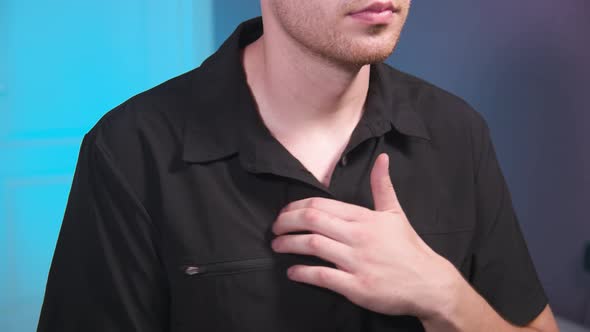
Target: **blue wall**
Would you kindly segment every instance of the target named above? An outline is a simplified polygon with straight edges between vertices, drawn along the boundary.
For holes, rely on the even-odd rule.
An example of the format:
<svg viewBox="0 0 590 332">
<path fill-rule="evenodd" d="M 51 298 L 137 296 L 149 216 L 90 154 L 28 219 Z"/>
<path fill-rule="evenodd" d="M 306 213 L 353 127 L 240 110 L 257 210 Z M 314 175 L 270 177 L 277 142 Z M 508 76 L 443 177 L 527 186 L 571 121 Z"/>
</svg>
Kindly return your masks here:
<svg viewBox="0 0 590 332">
<path fill-rule="evenodd" d="M 124 0 L 79 1 L 69 0 L 43 1 L 21 0 L 0 0 L 0 332 L 34 331 L 38 317 L 49 265 L 63 214 L 82 136 L 104 113 L 132 95 L 197 66 L 213 49 L 212 2 L 199 0 L 197 7 L 192 0 Z"/>
<path fill-rule="evenodd" d="M 168 0 L 85 1 L 57 0 L 52 2 L 25 0 L 0 0 L 0 331 L 33 331 L 37 319 L 50 260 L 61 221 L 82 135 L 108 110 L 134 94 L 196 66 L 226 38 L 240 21 L 259 14 L 258 0 Z M 582 270 L 582 251 L 584 243 L 590 240 L 590 223 L 585 209 L 590 201 L 590 155 L 586 146 L 590 141 L 590 110 L 586 95 L 590 82 L 590 46 L 586 39 L 590 24 L 585 0 L 571 0 L 566 3 L 544 0 L 478 2 L 460 0 L 449 2 L 414 1 L 412 13 L 398 49 L 389 62 L 402 69 L 433 82 L 465 98 L 487 118 L 524 232 L 540 275 L 556 312 L 571 319 L 590 325 L 590 275 Z"/>
</svg>

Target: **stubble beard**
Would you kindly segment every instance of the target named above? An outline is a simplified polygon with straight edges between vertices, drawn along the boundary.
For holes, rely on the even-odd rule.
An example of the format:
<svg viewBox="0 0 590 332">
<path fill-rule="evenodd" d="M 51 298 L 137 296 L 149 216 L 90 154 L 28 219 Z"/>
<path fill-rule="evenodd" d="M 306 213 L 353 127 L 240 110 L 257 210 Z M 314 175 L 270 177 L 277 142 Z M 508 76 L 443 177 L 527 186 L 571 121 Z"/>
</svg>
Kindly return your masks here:
<svg viewBox="0 0 590 332">
<path fill-rule="evenodd" d="M 366 65 L 385 61 L 393 52 L 397 45 L 404 22 L 397 29 L 384 25 L 375 25 L 368 28 L 364 37 L 347 36 L 344 32 L 333 29 L 317 20 L 317 18 L 299 15 L 293 15 L 290 9 L 278 6 L 274 9 L 279 23 L 284 31 L 304 52 L 333 64 L 350 68 L 359 68 Z"/>
</svg>

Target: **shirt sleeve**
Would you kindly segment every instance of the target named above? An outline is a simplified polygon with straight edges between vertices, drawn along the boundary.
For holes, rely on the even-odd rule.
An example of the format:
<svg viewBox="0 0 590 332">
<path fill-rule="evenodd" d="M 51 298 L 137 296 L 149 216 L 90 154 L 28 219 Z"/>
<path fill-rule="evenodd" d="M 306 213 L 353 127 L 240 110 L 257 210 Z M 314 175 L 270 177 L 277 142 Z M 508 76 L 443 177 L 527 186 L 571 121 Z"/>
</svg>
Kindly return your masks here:
<svg viewBox="0 0 590 332">
<path fill-rule="evenodd" d="M 472 263 L 471 284 L 504 319 L 514 324 L 523 326 L 530 322 L 544 309 L 548 301 L 535 269 L 520 228 L 518 220 L 513 207 L 510 194 L 504 177 L 501 171 L 490 136 L 489 129 L 484 119 L 478 115 L 478 128 L 475 140 L 480 147 L 476 157 L 479 161 L 476 167 L 476 183 L 478 230 L 474 239 L 474 250 Z"/>
<path fill-rule="evenodd" d="M 108 150 L 99 143 L 91 130 L 82 141 L 75 173 L 47 282 L 44 300 L 38 327 L 38 332 L 101 331 L 165 331 L 167 324 L 167 292 L 165 279 L 156 244 L 157 233 L 147 212 L 116 165 Z"/>
</svg>

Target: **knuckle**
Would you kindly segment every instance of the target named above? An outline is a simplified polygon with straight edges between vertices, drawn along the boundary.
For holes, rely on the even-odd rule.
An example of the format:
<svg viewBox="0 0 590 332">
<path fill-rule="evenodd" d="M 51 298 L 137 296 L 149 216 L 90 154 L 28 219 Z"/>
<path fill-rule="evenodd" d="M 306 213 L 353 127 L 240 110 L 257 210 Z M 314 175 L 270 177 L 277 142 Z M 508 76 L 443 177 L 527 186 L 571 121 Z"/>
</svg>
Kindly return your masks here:
<svg viewBox="0 0 590 332">
<path fill-rule="evenodd" d="M 317 279 L 319 283 L 324 285 L 329 283 L 330 281 L 330 275 L 327 270 L 323 269 L 318 269 L 316 273 Z"/>
<path fill-rule="evenodd" d="M 388 180 L 385 185 L 385 187 L 389 190 L 394 191 L 394 187 L 392 183 Z"/>
<path fill-rule="evenodd" d="M 308 200 L 307 207 L 310 208 L 319 208 L 321 203 L 321 200 L 318 198 L 311 198 Z"/>
<path fill-rule="evenodd" d="M 303 213 L 303 220 L 309 225 L 314 225 L 318 223 L 320 219 L 320 213 L 316 210 L 312 208 L 306 208 Z"/>
<path fill-rule="evenodd" d="M 354 253 L 350 256 L 350 260 L 354 265 L 357 269 L 363 269 L 365 265 L 365 260 L 363 259 L 363 255 L 359 253 Z"/>
<path fill-rule="evenodd" d="M 393 182 L 392 184 L 391 180 L 389 176 L 382 178 L 383 189 L 384 188 L 388 190 L 394 189 Z"/>
<path fill-rule="evenodd" d="M 276 235 L 279 234 L 280 229 L 278 221 L 277 223 L 274 223 L 271 228 L 271 232 Z"/>
<path fill-rule="evenodd" d="M 373 290 L 376 289 L 378 282 L 377 278 L 373 275 L 369 273 L 359 277 L 359 283 L 360 287 L 369 293 L 372 293 Z"/>
<path fill-rule="evenodd" d="M 373 253 L 375 252 L 367 251 L 363 251 L 363 252 L 359 254 L 358 259 L 366 266 L 373 266 L 378 263 L 378 259 L 376 258 L 377 256 Z"/>
<path fill-rule="evenodd" d="M 313 251 L 317 251 L 321 247 L 322 243 L 322 239 L 321 236 L 314 234 L 310 235 L 309 236 L 307 242 L 308 247 Z"/>
</svg>

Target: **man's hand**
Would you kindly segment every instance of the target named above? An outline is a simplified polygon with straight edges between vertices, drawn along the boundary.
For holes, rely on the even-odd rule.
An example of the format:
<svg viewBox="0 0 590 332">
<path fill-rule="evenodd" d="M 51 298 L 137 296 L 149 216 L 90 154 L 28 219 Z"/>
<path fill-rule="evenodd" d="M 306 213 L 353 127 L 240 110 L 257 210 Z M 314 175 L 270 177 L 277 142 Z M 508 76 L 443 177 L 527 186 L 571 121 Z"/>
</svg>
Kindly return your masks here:
<svg viewBox="0 0 590 332">
<path fill-rule="evenodd" d="M 375 211 L 362 207 L 324 198 L 310 198 L 290 203 L 282 210 L 273 226 L 273 231 L 277 236 L 271 245 L 276 252 L 317 256 L 336 265 L 337 269 L 321 266 L 291 266 L 287 272 L 291 279 L 329 289 L 341 294 L 357 305 L 376 312 L 391 315 L 411 315 L 419 318 L 427 331 L 495 331 L 559 331 L 549 305 L 525 327 L 517 327 L 504 320 L 489 305 L 466 281 L 451 263 L 433 251 L 416 233 L 409 222 L 397 198 L 389 176 L 387 154 L 382 154 L 377 159 L 371 173 L 371 182 Z M 287 234 L 308 230 L 311 234 Z"/>
<path fill-rule="evenodd" d="M 461 277 L 451 264 L 432 250 L 417 234 L 409 222 L 398 200 L 389 175 L 387 154 L 382 154 L 377 159 L 371 173 L 371 187 L 373 195 L 375 210 L 324 198 L 310 198 L 290 203 L 282 210 L 273 226 L 273 232 L 278 236 L 271 244 L 276 252 L 318 256 L 337 265 L 337 269 L 321 266 L 306 266 L 300 265 L 289 268 L 288 275 L 293 280 L 330 289 L 343 295 L 352 302 L 367 309 L 389 315 L 414 315 L 425 320 L 449 305 L 456 280 Z M 310 230 L 311 234 L 289 234 L 287 233 Z"/>
</svg>

